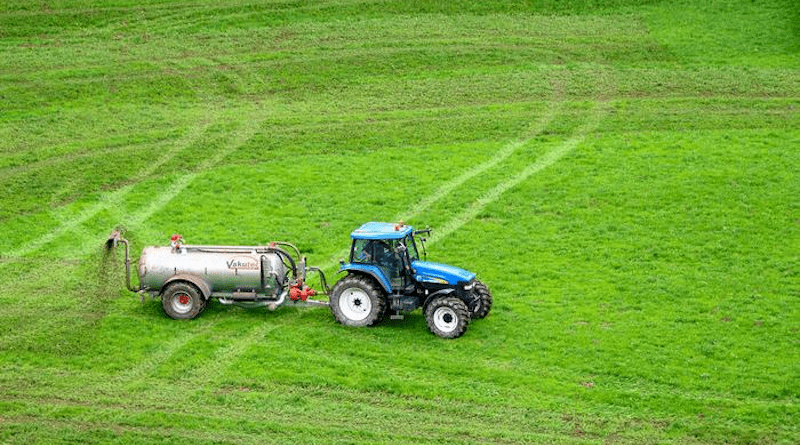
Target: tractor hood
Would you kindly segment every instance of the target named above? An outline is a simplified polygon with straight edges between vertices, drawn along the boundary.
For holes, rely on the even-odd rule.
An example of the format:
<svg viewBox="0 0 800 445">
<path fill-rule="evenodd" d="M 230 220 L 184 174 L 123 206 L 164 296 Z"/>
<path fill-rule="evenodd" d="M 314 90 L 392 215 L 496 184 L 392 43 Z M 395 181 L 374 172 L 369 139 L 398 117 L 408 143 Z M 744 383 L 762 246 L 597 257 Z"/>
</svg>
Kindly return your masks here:
<svg viewBox="0 0 800 445">
<path fill-rule="evenodd" d="M 419 261 L 415 261 L 411 264 L 415 271 L 415 279 L 419 282 L 433 283 L 455 285 L 460 282 L 469 282 L 475 278 L 475 274 L 460 268 L 448 265 L 433 262 Z"/>
</svg>

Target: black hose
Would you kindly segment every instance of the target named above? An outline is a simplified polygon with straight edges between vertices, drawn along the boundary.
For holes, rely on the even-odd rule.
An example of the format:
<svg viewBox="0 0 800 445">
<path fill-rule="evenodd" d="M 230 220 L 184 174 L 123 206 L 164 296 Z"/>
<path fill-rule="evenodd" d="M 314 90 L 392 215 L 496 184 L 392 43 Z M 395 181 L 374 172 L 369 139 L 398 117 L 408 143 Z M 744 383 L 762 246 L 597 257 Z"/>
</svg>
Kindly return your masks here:
<svg viewBox="0 0 800 445">
<path fill-rule="evenodd" d="M 296 262 L 289 253 L 282 249 L 277 247 L 268 247 L 265 249 L 269 252 L 277 254 L 280 257 L 284 257 L 290 261 L 293 278 L 296 279 L 298 275 L 297 270 Z"/>
<path fill-rule="evenodd" d="M 330 295 L 330 289 L 323 271 L 320 268 L 316 267 L 308 267 L 307 269 L 310 271 L 314 271 L 318 272 L 320 279 L 320 283 L 324 291 L 325 296 L 326 295 Z"/>
</svg>

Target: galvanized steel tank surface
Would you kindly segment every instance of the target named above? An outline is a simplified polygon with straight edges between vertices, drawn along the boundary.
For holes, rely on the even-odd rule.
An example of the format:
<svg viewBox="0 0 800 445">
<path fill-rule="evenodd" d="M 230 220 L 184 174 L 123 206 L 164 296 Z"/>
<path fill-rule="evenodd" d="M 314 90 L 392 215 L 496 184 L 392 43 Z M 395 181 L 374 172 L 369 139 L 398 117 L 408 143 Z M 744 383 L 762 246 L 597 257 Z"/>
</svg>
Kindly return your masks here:
<svg viewBox="0 0 800 445">
<path fill-rule="evenodd" d="M 159 289 L 173 276 L 187 274 L 200 278 L 207 283 L 213 293 L 226 293 L 244 289 L 261 290 L 281 288 L 288 270 L 278 254 L 270 252 L 259 252 L 260 248 L 243 246 L 194 246 L 184 245 L 177 248 L 169 247 L 146 247 L 142 253 L 139 264 L 139 273 L 142 286 L 151 289 Z"/>
</svg>

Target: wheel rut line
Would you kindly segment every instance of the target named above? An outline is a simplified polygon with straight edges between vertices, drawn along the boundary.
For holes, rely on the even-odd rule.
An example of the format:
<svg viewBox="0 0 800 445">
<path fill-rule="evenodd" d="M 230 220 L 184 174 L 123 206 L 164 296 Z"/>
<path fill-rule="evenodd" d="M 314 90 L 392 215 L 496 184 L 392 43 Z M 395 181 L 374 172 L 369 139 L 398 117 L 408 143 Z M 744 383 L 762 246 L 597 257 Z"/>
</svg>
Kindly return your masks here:
<svg viewBox="0 0 800 445">
<path fill-rule="evenodd" d="M 500 163 L 504 161 L 542 132 L 558 113 L 561 107 L 561 103 L 554 103 L 547 107 L 548 111 L 529 128 L 522 137 L 515 140 L 507 144 L 494 156 L 490 159 L 478 165 L 471 168 L 459 176 L 447 182 L 441 186 L 433 193 L 424 198 L 412 208 L 398 215 L 394 220 L 409 220 L 423 212 L 436 202 L 448 195 L 471 179 L 495 167 Z"/>
<path fill-rule="evenodd" d="M 11 251 L 4 252 L 1 256 L 22 257 L 48 244 L 66 233 L 73 230 L 104 210 L 118 206 L 124 196 L 128 194 L 134 187 L 158 168 L 168 162 L 181 151 L 195 143 L 208 129 L 211 123 L 205 122 L 195 127 L 177 142 L 174 147 L 157 160 L 146 167 L 133 176 L 134 183 L 126 185 L 112 192 L 101 196 L 99 200 L 88 208 L 74 216 L 61 219 L 61 224 L 54 230 L 36 239 L 26 242 L 24 246 Z"/>
<path fill-rule="evenodd" d="M 605 111 L 605 105 L 595 109 L 585 124 L 570 138 L 532 163 L 528 165 L 519 173 L 509 179 L 498 184 L 471 204 L 467 209 L 449 221 L 442 227 L 431 233 L 429 239 L 429 244 L 433 244 L 438 241 L 445 238 L 473 219 L 488 205 L 494 202 L 507 191 L 523 182 L 533 175 L 554 164 L 585 140 L 587 134 L 597 128 L 600 120 Z"/>
<path fill-rule="evenodd" d="M 240 357 L 247 349 L 250 346 L 273 331 L 280 328 L 282 324 L 265 322 L 257 326 L 244 336 L 238 337 L 225 346 L 210 360 L 203 366 L 197 367 L 193 370 L 193 374 L 197 376 L 194 380 L 201 384 L 206 385 L 211 383 L 215 377 L 221 375 L 226 367 L 230 366 L 235 358 Z"/>
<path fill-rule="evenodd" d="M 446 182 L 411 208 L 395 216 L 394 221 L 407 221 L 423 213 L 435 203 L 452 193 L 456 189 L 462 186 L 470 180 L 481 174 L 485 173 L 510 157 L 519 149 L 529 143 L 532 139 L 541 134 L 557 115 L 563 106 L 560 101 L 549 102 L 546 113 L 530 125 L 523 135 L 505 145 L 490 159 L 469 169 L 457 177 Z M 329 269 L 338 265 L 338 259 L 333 259 L 321 268 Z M 340 258 L 345 256 L 349 253 L 349 249 L 343 249 L 335 254 L 332 258 Z"/>
<path fill-rule="evenodd" d="M 218 164 L 225 158 L 251 139 L 263 120 L 256 119 L 256 110 L 244 119 L 246 123 L 229 138 L 229 143 L 225 144 L 202 162 L 193 170 L 175 179 L 169 187 L 158 195 L 141 211 L 127 218 L 121 218 L 122 225 L 128 228 L 135 228 L 157 212 L 165 207 L 195 179 L 206 170 Z M 64 219 L 60 226 L 51 232 L 27 243 L 21 248 L 11 251 L 0 253 L 1 256 L 19 257 L 24 256 L 44 246 L 76 228 L 102 211 L 119 207 L 123 197 L 141 182 L 136 182 L 101 197 L 99 201 L 76 216 Z M 170 160 L 179 152 L 197 142 L 207 131 L 213 122 L 219 120 L 218 116 L 210 122 L 204 122 L 182 139 L 183 143 L 178 144 L 161 158 L 133 176 L 140 181 Z M 97 246 L 88 243 L 74 252 L 75 256 L 85 254 Z M 94 237 L 102 237 L 101 233 Z"/>
<path fill-rule="evenodd" d="M 143 422 L 130 423 L 108 422 L 100 420 L 86 420 L 77 418 L 50 417 L 22 414 L 0 417 L 0 425 L 34 424 L 41 428 L 49 428 L 59 430 L 67 429 L 88 432 L 94 431 L 103 432 L 111 431 L 117 434 L 134 434 L 144 437 L 162 439 L 168 437 L 172 439 L 181 438 L 195 442 L 199 441 L 218 443 L 265 444 L 265 437 L 296 439 L 297 434 L 308 433 L 313 428 L 314 434 L 351 438 L 351 443 L 359 443 L 354 439 L 360 435 L 360 429 L 354 430 L 351 424 L 342 421 L 338 422 L 326 418 L 322 419 L 316 418 L 311 426 L 300 426 L 291 423 L 292 419 L 279 414 L 264 418 L 255 417 L 259 421 L 251 420 L 256 426 L 240 431 L 213 429 L 208 430 L 178 425 L 165 426 L 161 425 L 148 425 Z M 449 431 L 428 423 L 420 430 L 410 426 L 403 427 L 400 431 L 396 430 L 381 429 L 381 433 L 392 439 L 404 438 L 418 440 L 422 438 L 435 442 L 437 438 L 450 436 Z M 169 414 L 186 415 L 185 411 L 176 411 Z M 487 435 L 470 435 L 474 438 L 491 437 Z M 248 412 L 239 414 L 248 418 Z M 403 440 L 402 443 L 413 443 Z M 509 441 L 504 443 L 518 443 Z"/>
<path fill-rule="evenodd" d="M 268 423 L 263 426 L 263 431 L 253 432 L 215 431 L 207 431 L 176 426 L 157 426 L 124 424 L 120 423 L 57 418 L 45 418 L 28 415 L 21 416 L 13 416 L 0 418 L 0 425 L 7 425 L 17 423 L 33 423 L 38 425 L 54 427 L 60 429 L 68 428 L 81 431 L 112 431 L 116 434 L 131 433 L 147 437 L 156 437 L 162 439 L 166 437 L 187 439 L 195 442 L 199 440 L 217 442 L 255 444 L 263 443 L 263 434 L 268 431 L 271 435 L 275 433 Z M 284 432 L 283 435 L 290 436 L 291 432 Z"/>
<path fill-rule="evenodd" d="M 133 216 L 128 222 L 130 226 L 135 227 L 140 225 L 154 214 L 168 205 L 174 198 L 188 187 L 196 178 L 207 170 L 217 165 L 226 157 L 237 150 L 254 136 L 264 119 L 256 119 L 256 111 L 250 113 L 244 120 L 249 123 L 239 129 L 233 136 L 230 143 L 224 145 L 222 149 L 218 149 L 214 154 L 202 162 L 191 172 L 181 176 L 159 195 L 141 212 Z"/>
<path fill-rule="evenodd" d="M 151 144 L 155 146 L 163 144 L 163 140 L 157 140 L 153 142 L 142 142 L 130 144 L 118 145 L 112 147 L 104 150 L 99 150 L 77 151 L 54 156 L 44 159 L 19 165 L 4 167 L 0 168 L 0 174 L 5 180 L 15 176 L 65 163 L 73 162 L 89 158 L 101 157 L 136 150 Z"/>
<path fill-rule="evenodd" d="M 140 362 L 135 366 L 113 377 L 122 382 L 140 378 L 152 375 L 159 366 L 167 362 L 170 358 L 174 357 L 179 350 L 202 334 L 201 332 L 194 332 L 183 336 L 176 340 L 171 340 L 157 352 L 153 354 L 145 360 Z M 212 330 L 216 323 L 212 323 L 204 328 Z"/>
<path fill-rule="evenodd" d="M 108 403 L 85 398 L 78 399 L 70 398 L 17 396 L 0 398 L 2 402 L 19 404 L 40 408 L 44 406 L 85 408 L 91 413 L 88 417 L 92 418 L 107 417 L 115 418 L 115 413 L 158 413 L 162 415 L 179 417 L 188 413 L 181 408 L 179 401 L 172 405 L 168 402 L 153 405 L 147 404 L 128 403 L 124 400 Z M 435 413 L 419 413 L 412 407 L 401 405 L 390 407 L 372 407 L 379 412 L 409 420 L 406 426 L 394 431 L 406 435 L 422 432 L 426 436 L 436 436 L 446 433 L 459 425 L 459 420 L 453 420 L 442 423 Z M 269 430 L 270 426 L 295 419 L 298 413 L 291 411 L 285 411 L 277 413 L 263 413 L 254 415 L 245 408 L 221 407 L 210 405 L 192 406 L 191 414 L 213 419 L 232 419 L 245 417 Z M 79 419 L 66 419 L 45 413 L 39 416 L 24 414 L 12 414 L 0 418 L 0 424 L 29 423 L 52 423 L 61 422 L 75 425 L 99 425 L 98 421 Z M 334 420 L 318 413 L 307 417 L 316 425 L 322 426 L 325 430 L 338 431 L 349 428 L 347 422 Z M 136 425 L 113 423 L 103 423 L 104 428 L 130 427 L 147 430 L 159 430 L 163 427 L 152 427 L 142 424 Z M 484 421 L 482 424 L 485 432 L 490 436 L 497 423 Z M 411 420 L 418 420 L 421 425 L 412 426 Z M 370 408 L 370 403 L 364 403 L 364 408 Z M 197 432 L 192 429 L 185 432 Z M 251 434 L 261 434 L 255 431 Z M 302 412 L 302 407 L 297 410 Z"/>
</svg>

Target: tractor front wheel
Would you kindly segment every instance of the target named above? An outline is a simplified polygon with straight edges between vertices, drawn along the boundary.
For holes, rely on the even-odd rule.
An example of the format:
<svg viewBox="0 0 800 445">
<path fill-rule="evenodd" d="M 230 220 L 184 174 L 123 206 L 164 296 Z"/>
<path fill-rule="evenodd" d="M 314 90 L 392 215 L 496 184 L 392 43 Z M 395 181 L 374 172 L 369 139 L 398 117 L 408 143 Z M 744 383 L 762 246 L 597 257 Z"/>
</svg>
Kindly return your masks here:
<svg viewBox="0 0 800 445">
<path fill-rule="evenodd" d="M 486 317 L 489 313 L 493 304 L 493 298 L 488 286 L 477 280 L 474 291 L 477 297 L 470 307 L 471 317 L 475 319 L 481 319 Z"/>
<path fill-rule="evenodd" d="M 342 324 L 355 327 L 370 326 L 380 322 L 386 311 L 386 300 L 381 289 L 368 277 L 356 275 L 348 275 L 336 283 L 331 291 L 330 300 L 330 308 L 336 320 Z"/>
<path fill-rule="evenodd" d="M 429 330 L 434 334 L 440 337 L 450 339 L 459 337 L 465 333 L 468 327 L 470 320 L 470 314 L 466 304 L 458 298 L 450 296 L 437 297 L 429 303 L 425 309 L 425 314 Z"/>
</svg>

